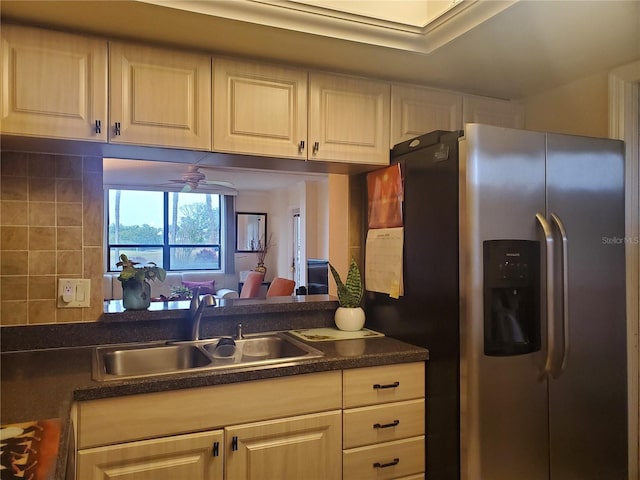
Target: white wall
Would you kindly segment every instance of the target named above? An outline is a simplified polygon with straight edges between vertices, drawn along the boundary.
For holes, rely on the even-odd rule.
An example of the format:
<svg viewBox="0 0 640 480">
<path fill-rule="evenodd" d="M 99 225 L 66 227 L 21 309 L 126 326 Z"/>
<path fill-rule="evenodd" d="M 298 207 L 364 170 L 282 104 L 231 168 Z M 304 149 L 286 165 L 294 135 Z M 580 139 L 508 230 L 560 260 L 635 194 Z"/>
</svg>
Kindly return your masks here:
<svg viewBox="0 0 640 480">
<path fill-rule="evenodd" d="M 265 264 L 267 268 L 266 280 L 270 280 L 277 276 L 288 278 L 294 278 L 291 269 L 293 250 L 293 211 L 299 209 L 301 217 L 303 250 L 302 255 L 302 267 L 306 276 L 306 258 L 329 258 L 329 211 L 328 178 L 319 176 L 318 181 L 302 181 L 292 185 L 288 188 L 264 192 L 241 192 L 236 198 L 236 212 L 250 212 L 267 213 L 267 231 L 272 240 L 272 246 L 266 257 Z M 252 253 L 235 253 L 236 271 L 251 270 L 256 266 L 256 256 Z"/>
<path fill-rule="evenodd" d="M 246 192 L 236 196 L 235 212 L 263 213 L 267 213 L 267 235 L 272 231 L 272 220 L 270 200 L 270 194 L 263 192 Z M 256 267 L 257 263 L 256 255 L 253 253 L 235 253 L 235 269 L 237 273 L 244 270 L 251 270 Z M 271 272 L 273 272 L 273 255 L 268 253 L 264 263 L 267 268 L 267 278 L 270 278 Z M 231 247 L 235 249 L 235 244 Z"/>
</svg>

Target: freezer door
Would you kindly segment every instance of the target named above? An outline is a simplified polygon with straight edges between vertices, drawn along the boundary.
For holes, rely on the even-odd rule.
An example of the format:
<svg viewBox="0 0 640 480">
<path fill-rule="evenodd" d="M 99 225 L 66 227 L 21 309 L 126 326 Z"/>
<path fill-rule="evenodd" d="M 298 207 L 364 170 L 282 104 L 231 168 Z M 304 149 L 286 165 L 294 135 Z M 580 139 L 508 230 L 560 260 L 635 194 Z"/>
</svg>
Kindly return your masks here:
<svg viewBox="0 0 640 480">
<path fill-rule="evenodd" d="M 627 423 L 625 285 L 624 200 L 623 144 L 619 141 L 548 134 L 547 179 L 548 215 L 551 222 L 552 213 L 563 224 L 567 239 L 567 288 L 566 292 L 568 320 L 566 334 L 562 317 L 565 305 L 557 301 L 557 354 L 553 360 L 554 379 L 549 381 L 551 480 L 627 479 Z M 559 285 L 563 272 L 558 265 L 556 281 Z M 556 244 L 560 243 L 559 230 L 556 226 Z M 564 293 L 560 287 L 557 294 L 561 299 Z"/>
<path fill-rule="evenodd" d="M 460 195 L 461 219 L 460 227 L 461 337 L 461 478 L 468 480 L 547 480 L 548 476 L 547 380 L 539 376 L 546 359 L 546 317 L 542 315 L 540 337 L 543 342 L 539 351 L 508 356 L 494 356 L 485 354 L 483 328 L 483 242 L 489 240 L 526 240 L 540 242 L 540 256 L 545 257 L 544 241 L 535 214 L 545 212 L 545 134 L 472 124 L 465 126 L 465 137 L 460 141 L 461 155 Z M 540 312 L 545 313 L 546 304 L 541 301 Z M 546 274 L 544 268 L 541 272 L 542 279 Z"/>
</svg>

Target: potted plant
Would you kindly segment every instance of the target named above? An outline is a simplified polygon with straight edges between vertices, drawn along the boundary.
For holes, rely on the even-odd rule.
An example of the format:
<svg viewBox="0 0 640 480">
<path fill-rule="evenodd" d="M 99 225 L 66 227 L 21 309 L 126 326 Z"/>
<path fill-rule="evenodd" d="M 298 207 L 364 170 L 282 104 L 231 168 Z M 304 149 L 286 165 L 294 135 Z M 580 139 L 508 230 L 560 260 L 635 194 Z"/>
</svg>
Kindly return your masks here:
<svg viewBox="0 0 640 480">
<path fill-rule="evenodd" d="M 124 254 L 120 254 L 120 260 L 116 265 L 123 268 L 118 278 L 122 284 L 123 292 L 123 305 L 126 310 L 143 310 L 148 308 L 151 302 L 150 287 L 149 281 L 153 281 L 158 280 L 162 282 L 166 277 L 166 271 L 152 262 L 142 266 L 137 262 L 131 260 Z"/>
<path fill-rule="evenodd" d="M 337 286 L 338 301 L 340 306 L 336 311 L 334 317 L 336 325 L 340 330 L 349 331 L 356 331 L 363 328 L 365 321 L 365 313 L 361 306 L 363 294 L 363 288 L 361 274 L 355 259 L 352 256 L 349 267 L 345 283 L 341 280 L 340 276 L 333 266 L 329 264 L 330 269 Z"/>
<path fill-rule="evenodd" d="M 261 272 L 266 275 L 266 267 L 264 264 L 266 256 L 268 252 L 272 245 L 272 234 L 268 238 L 262 237 L 257 241 L 256 255 L 257 265 L 254 269 L 254 271 Z"/>
</svg>

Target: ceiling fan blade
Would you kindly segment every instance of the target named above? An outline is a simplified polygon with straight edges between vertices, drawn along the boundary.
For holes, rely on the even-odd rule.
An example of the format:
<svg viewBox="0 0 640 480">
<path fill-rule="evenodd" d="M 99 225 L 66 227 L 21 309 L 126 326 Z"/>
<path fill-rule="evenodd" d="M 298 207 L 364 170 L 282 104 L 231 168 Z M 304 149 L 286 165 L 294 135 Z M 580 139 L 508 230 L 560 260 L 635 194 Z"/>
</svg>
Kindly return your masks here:
<svg viewBox="0 0 640 480">
<path fill-rule="evenodd" d="M 212 185 L 216 185 L 224 187 L 234 188 L 235 186 L 233 183 L 225 181 L 211 180 L 206 180 L 199 182 L 202 184 Z"/>
</svg>

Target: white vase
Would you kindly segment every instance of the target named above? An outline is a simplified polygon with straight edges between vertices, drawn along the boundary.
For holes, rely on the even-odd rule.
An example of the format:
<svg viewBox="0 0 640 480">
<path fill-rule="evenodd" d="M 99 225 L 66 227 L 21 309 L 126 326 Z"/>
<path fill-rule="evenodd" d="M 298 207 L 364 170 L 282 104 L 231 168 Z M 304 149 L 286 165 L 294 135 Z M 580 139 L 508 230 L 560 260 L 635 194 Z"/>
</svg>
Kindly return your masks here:
<svg viewBox="0 0 640 480">
<path fill-rule="evenodd" d="M 365 321 L 365 311 L 360 307 L 351 308 L 347 307 L 338 307 L 334 316 L 335 323 L 338 329 L 345 331 L 357 331 L 363 328 Z"/>
</svg>

